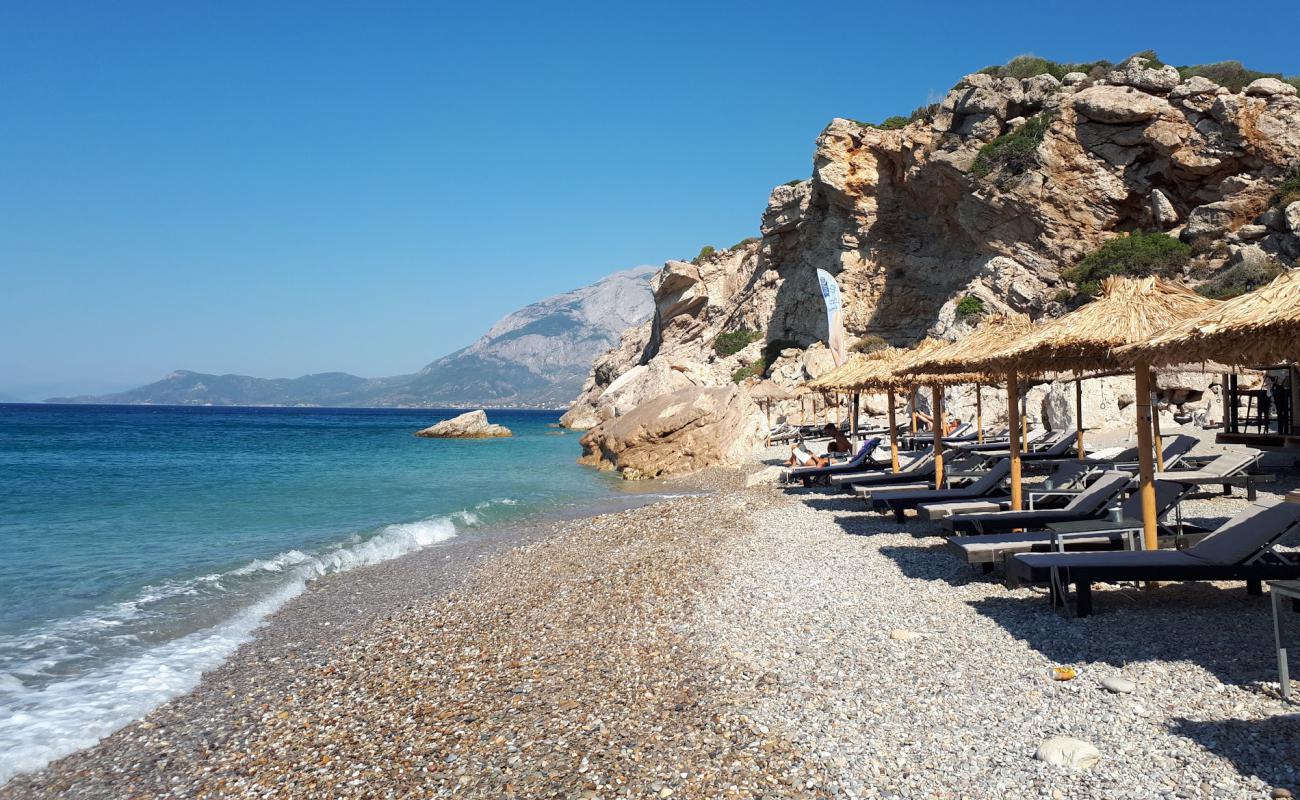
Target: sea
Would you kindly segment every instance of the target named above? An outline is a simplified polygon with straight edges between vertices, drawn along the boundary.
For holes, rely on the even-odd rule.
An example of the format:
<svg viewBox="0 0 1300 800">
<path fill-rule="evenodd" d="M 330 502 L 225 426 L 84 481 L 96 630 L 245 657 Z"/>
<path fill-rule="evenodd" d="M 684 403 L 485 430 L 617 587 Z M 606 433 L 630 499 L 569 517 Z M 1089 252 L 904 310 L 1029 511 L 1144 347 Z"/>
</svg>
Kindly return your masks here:
<svg viewBox="0 0 1300 800">
<path fill-rule="evenodd" d="M 424 548 L 456 546 L 487 530 L 580 513 L 583 508 L 632 500 L 628 486 L 610 475 L 577 465 L 578 436 L 558 427 L 558 411 L 489 411 L 489 419 L 513 429 L 514 438 L 464 441 L 417 438 L 413 433 L 460 410 L 185 407 L 0 404 L 0 641 L 0 783 L 88 745 L 198 684 L 201 675 L 228 657 L 270 614 L 322 576 L 383 562 Z"/>
</svg>

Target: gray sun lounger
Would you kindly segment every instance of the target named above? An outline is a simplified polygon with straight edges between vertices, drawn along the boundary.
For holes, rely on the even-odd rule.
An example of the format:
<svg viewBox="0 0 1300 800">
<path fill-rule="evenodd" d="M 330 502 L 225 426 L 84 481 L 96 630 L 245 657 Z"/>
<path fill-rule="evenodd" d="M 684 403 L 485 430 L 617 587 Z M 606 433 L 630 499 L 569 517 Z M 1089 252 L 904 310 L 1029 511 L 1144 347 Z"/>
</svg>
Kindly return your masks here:
<svg viewBox="0 0 1300 800">
<path fill-rule="evenodd" d="M 863 471 L 871 467 L 878 469 L 889 465 L 874 461 L 872 455 L 881 440 L 877 437 L 871 437 L 862 442 L 857 453 L 848 460 L 837 464 L 832 464 L 822 467 L 797 467 L 789 469 L 782 474 L 786 483 L 802 482 L 803 487 L 809 487 L 815 482 L 825 482 L 833 475 L 845 474 Z"/>
<path fill-rule="evenodd" d="M 963 486 L 944 489 L 883 488 L 871 491 L 868 498 L 873 510 L 893 513 L 897 521 L 904 521 L 904 512 L 926 502 L 944 502 L 980 498 L 993 494 L 1008 477 L 1010 470 L 1010 461 L 1003 459 L 982 473 L 970 475 L 971 480 Z"/>
<path fill-rule="evenodd" d="M 1102 473 L 1094 482 L 1073 496 L 1067 504 L 1060 508 L 1003 511 L 953 515 L 940 521 L 943 528 L 950 533 L 973 535 L 1007 532 L 1017 529 L 1040 529 L 1051 523 L 1103 517 L 1110 506 L 1129 486 L 1133 478 L 1130 473 L 1122 471 L 1108 471 Z M 1054 495 L 1061 490 L 1050 490 Z"/>
<path fill-rule="evenodd" d="M 829 481 L 832 486 L 838 486 L 852 494 L 854 485 L 884 485 L 890 483 L 920 482 L 933 477 L 934 471 L 933 454 L 929 451 L 920 453 L 910 461 L 902 462 L 899 473 L 894 473 L 888 465 L 876 469 L 830 476 Z"/>
<path fill-rule="evenodd" d="M 1195 545 L 1185 550 L 1051 553 L 1031 553 L 1015 555 L 1006 561 L 1008 585 L 1045 584 L 1051 586 L 1054 605 L 1064 604 L 1064 590 L 1072 584 L 1076 587 L 1077 616 L 1086 617 L 1092 612 L 1092 584 L 1097 582 L 1158 581 L 1246 581 L 1249 594 L 1260 594 L 1263 580 L 1300 579 L 1300 566 L 1294 555 L 1276 551 L 1278 542 L 1300 524 L 1300 504 L 1271 499 L 1253 503 Z"/>
<path fill-rule="evenodd" d="M 1123 546 L 1125 533 L 1141 529 L 1141 497 L 1135 492 L 1120 507 L 1120 521 L 1114 521 L 1108 518 L 1049 523 L 1046 530 L 979 536 L 955 536 L 947 538 L 947 548 L 970 564 L 983 566 L 985 572 L 991 572 L 995 565 L 1016 554 L 1052 550 L 1057 534 L 1066 550 L 1098 550 L 1115 549 Z M 1191 486 L 1165 481 L 1155 482 L 1157 518 L 1164 518 L 1191 490 Z M 1173 537 L 1185 531 L 1164 528 L 1161 533 L 1164 538 Z"/>
<path fill-rule="evenodd" d="M 1247 499 L 1253 502 L 1256 498 L 1256 483 L 1273 479 L 1274 475 L 1252 475 L 1247 472 L 1257 464 L 1262 454 L 1257 450 L 1247 448 L 1219 453 L 1198 468 L 1186 470 L 1169 470 L 1155 474 L 1156 479 L 1177 481 L 1189 485 L 1222 485 L 1226 494 L 1230 494 L 1232 485 L 1240 485 L 1246 487 Z M 1166 459 L 1167 467 L 1170 462 Z"/>
</svg>

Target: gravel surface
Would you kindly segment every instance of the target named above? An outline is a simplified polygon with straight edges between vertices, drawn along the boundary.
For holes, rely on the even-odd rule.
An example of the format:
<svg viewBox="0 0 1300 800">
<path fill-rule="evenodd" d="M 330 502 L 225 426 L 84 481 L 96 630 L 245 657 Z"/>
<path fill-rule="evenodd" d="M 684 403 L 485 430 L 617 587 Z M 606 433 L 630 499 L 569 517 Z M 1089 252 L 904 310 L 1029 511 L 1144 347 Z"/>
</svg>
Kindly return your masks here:
<svg viewBox="0 0 1300 800">
<path fill-rule="evenodd" d="M 258 637 L 190 693 L 91 748 L 0 788 L 0 797 L 844 797 L 1257 798 L 1300 783 L 1300 705 L 1278 698 L 1268 599 L 1247 597 L 1240 585 L 1169 585 L 1150 591 L 1097 586 L 1095 616 L 1079 621 L 1052 612 L 1041 590 L 1009 590 L 944 552 L 933 528 L 870 514 L 844 495 L 745 487 L 734 473 L 713 470 L 689 486 L 715 490 L 587 519 L 565 521 L 459 548 L 434 549 L 379 567 L 325 579 L 274 617 Z M 1086 772 L 1050 765 L 1033 758 L 1042 741 L 1063 734 L 1095 744 L 1102 758 Z M 1242 507 L 1244 499 L 1207 496 L 1187 503 L 1187 516 L 1213 525 Z M 1056 666 L 1075 667 L 1077 679 L 1056 683 L 1048 674 Z M 1132 693 L 1107 692 L 1103 679 L 1131 680 Z M 1269 487 L 1269 493 L 1295 488 L 1293 480 Z"/>
</svg>

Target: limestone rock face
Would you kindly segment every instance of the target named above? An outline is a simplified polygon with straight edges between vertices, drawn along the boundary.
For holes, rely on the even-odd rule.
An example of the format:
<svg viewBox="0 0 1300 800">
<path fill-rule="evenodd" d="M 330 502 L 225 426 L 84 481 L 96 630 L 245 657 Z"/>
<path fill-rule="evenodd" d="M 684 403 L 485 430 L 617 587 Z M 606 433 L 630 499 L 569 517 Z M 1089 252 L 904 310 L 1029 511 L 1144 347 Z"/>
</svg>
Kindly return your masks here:
<svg viewBox="0 0 1300 800">
<path fill-rule="evenodd" d="M 1062 272 L 1115 236 L 1135 230 L 1163 230 L 1190 243 L 1203 236 L 1228 246 L 1206 248 L 1196 274 L 1212 274 L 1248 245 L 1290 266 L 1300 255 L 1300 211 L 1268 208 L 1279 181 L 1300 159 L 1300 99 L 1271 83 L 1235 93 L 1201 77 L 1179 81 L 1175 72 L 1129 58 L 1100 84 L 1080 73 L 1059 81 L 1047 74 L 1016 80 L 975 73 L 962 78 L 925 117 L 897 130 L 883 130 L 846 119 L 833 119 L 817 138 L 809 178 L 773 188 L 759 223 L 762 236 L 694 262 L 668 261 L 653 281 L 655 318 L 600 358 L 566 421 L 582 428 L 620 418 L 659 395 L 691 388 L 730 387 L 737 372 L 764 359 L 764 374 L 788 389 L 828 369 L 827 324 L 815 271 L 822 268 L 836 277 L 844 298 L 843 316 L 849 345 L 868 335 L 907 347 L 927 335 L 954 338 L 969 328 L 955 314 L 958 300 L 973 294 L 990 310 L 1024 312 L 1035 318 L 1061 313 Z M 1033 164 L 1018 174 L 999 169 L 978 176 L 971 169 L 983 145 L 1041 114 L 1050 120 Z M 714 347 L 721 333 L 752 331 L 761 339 L 740 351 L 723 356 Z M 1119 397 L 1099 397 L 1096 420 L 1110 419 Z M 774 421 L 797 413 L 799 403 L 786 401 L 774 407 Z M 1039 406 L 1030 413 L 1054 417 Z"/>
<path fill-rule="evenodd" d="M 485 411 L 477 410 L 462 414 L 449 420 L 445 420 L 415 433 L 416 436 L 428 438 L 457 438 L 466 439 L 511 437 L 513 432 L 503 426 L 489 423 Z"/>
<path fill-rule="evenodd" d="M 708 466 L 737 466 L 763 445 L 766 428 L 763 414 L 743 390 L 734 385 L 729 387 L 687 388 L 647 400 L 625 415 L 607 421 L 586 433 L 581 440 L 583 450 L 582 463 L 601 468 L 617 470 L 627 479 L 640 479 L 688 473 Z"/>
</svg>

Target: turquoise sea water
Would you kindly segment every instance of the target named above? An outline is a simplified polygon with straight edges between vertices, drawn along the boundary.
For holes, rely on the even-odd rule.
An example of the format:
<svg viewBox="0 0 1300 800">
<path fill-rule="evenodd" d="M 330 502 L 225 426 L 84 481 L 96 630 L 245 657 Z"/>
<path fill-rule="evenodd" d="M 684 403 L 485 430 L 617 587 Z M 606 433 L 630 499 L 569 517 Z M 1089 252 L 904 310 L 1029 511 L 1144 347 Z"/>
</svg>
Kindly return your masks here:
<svg viewBox="0 0 1300 800">
<path fill-rule="evenodd" d="M 0 405 L 0 600 L 0 782 L 92 742 L 192 686 L 247 638 L 264 617 L 320 575 L 376 563 L 429 546 L 451 547 L 485 526 L 559 513 L 622 494 L 620 481 L 577 465 L 577 436 L 558 434 L 556 412 L 492 411 L 490 419 L 514 429 L 512 439 L 469 441 L 419 439 L 411 433 L 458 411 Z"/>
</svg>

